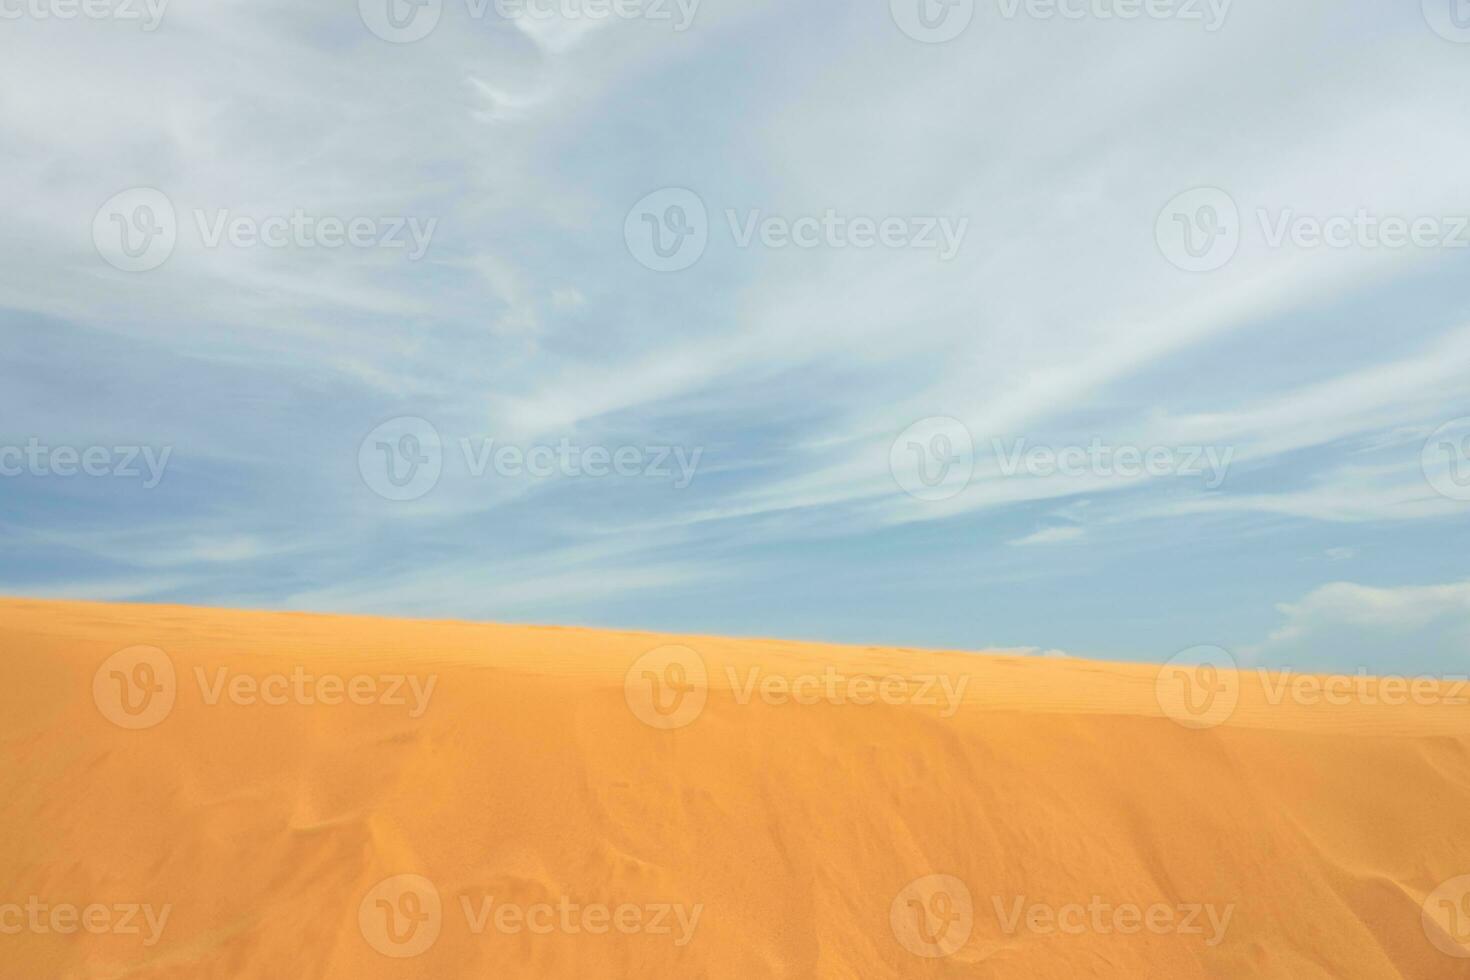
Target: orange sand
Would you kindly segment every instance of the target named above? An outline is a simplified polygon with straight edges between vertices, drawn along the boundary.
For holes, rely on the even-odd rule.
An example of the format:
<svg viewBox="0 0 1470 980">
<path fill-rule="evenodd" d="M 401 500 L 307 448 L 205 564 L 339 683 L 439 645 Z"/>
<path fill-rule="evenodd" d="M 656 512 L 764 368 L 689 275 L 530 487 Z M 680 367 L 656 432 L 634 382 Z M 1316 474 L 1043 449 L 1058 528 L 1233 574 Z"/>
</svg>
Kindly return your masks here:
<svg viewBox="0 0 1470 980">
<path fill-rule="evenodd" d="M 7 978 L 767 978 L 1433 978 L 1470 977 L 1470 850 L 1470 712 L 1446 686 L 1401 706 L 1280 699 L 1254 671 L 1225 676 L 1234 710 L 1210 728 L 1169 700 L 1176 679 L 1151 666 L 602 631 L 0 599 L 0 977 Z"/>
</svg>

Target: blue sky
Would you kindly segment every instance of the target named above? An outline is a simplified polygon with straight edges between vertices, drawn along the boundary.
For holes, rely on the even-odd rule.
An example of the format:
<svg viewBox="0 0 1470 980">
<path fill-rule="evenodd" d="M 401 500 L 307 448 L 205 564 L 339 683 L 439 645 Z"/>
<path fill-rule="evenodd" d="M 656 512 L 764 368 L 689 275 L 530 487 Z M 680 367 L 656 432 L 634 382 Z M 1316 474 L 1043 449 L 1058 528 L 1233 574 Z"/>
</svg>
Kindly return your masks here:
<svg viewBox="0 0 1470 980">
<path fill-rule="evenodd" d="M 531 16 L 457 0 L 395 11 L 433 29 L 420 39 L 386 38 L 379 3 L 172 2 L 150 30 L 132 19 L 20 16 L 0 24 L 0 195 L 7 226 L 0 238 L 0 447 L 45 446 L 44 464 L 0 477 L 0 591 L 9 594 L 538 622 L 1161 660 L 1196 644 L 1222 644 L 1243 662 L 1341 671 L 1470 673 L 1470 186 L 1465 183 L 1470 37 L 1450 2 L 1161 3 L 1157 15 L 1122 19 L 1113 0 L 1075 0 L 1064 17 L 1027 4 L 918 1 L 688 4 L 628 2 L 629 16 L 595 17 L 576 0 Z M 1142 475 L 1009 467 L 1012 450 L 1087 448 L 1158 450 L 1170 465 Z M 493 452 L 563 446 L 580 461 L 536 477 Z M 106 449 L 105 475 L 70 474 L 56 447 Z M 1186 470 L 1196 448 L 1229 460 L 1218 481 Z M 322 220 L 367 221 L 360 243 L 334 243 Z M 1420 226 L 1420 242 L 1385 244 L 1383 222 Z M 160 232 L 140 259 L 118 249 L 146 227 Z M 893 240 L 862 245 L 859 227 L 888 221 Z M 622 451 L 623 474 L 583 473 Z M 251 239 L 274 220 L 283 245 Z M 655 230 L 677 266 L 660 272 Z M 131 446 L 140 476 L 117 474 Z"/>
</svg>

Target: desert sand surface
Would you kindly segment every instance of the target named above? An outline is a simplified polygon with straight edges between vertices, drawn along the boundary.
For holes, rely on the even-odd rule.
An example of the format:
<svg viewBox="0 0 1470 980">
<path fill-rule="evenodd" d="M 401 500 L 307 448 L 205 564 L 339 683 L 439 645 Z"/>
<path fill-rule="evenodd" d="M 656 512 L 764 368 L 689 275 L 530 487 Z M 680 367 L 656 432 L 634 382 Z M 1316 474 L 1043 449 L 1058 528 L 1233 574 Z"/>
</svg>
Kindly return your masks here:
<svg viewBox="0 0 1470 980">
<path fill-rule="evenodd" d="M 1470 978 L 1470 691 L 1422 683 L 1406 697 L 1360 678 L 1322 697 L 1321 679 L 1029 657 L 590 630 L 92 603 L 0 599 L 0 978 L 741 978 Z"/>
</svg>

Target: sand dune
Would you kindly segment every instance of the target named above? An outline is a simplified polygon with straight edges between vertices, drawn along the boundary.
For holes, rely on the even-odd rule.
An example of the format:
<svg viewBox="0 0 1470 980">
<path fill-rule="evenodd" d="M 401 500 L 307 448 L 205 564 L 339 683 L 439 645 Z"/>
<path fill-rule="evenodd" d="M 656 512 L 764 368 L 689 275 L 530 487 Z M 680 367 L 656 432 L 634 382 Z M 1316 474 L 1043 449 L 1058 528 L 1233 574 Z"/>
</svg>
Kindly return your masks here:
<svg viewBox="0 0 1470 980">
<path fill-rule="evenodd" d="M 1407 685 L 1047 659 L 563 629 L 4 599 L 0 616 L 0 978 L 913 978 L 1470 978 L 1470 693 L 1451 685 Z"/>
</svg>

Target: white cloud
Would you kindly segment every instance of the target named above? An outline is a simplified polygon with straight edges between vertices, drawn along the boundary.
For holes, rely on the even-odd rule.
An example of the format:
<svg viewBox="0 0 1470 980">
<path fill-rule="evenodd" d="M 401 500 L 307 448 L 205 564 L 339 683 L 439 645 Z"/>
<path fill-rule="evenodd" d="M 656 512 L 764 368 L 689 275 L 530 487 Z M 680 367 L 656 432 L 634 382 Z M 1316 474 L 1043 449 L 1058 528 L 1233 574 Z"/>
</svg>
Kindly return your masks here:
<svg viewBox="0 0 1470 980">
<path fill-rule="evenodd" d="M 1059 526 L 1039 530 L 1022 538 L 1011 541 L 1011 545 L 1020 546 L 1050 545 L 1078 540 L 1084 536 L 1085 532 L 1083 528 L 1072 526 Z"/>
<path fill-rule="evenodd" d="M 175 6 L 151 37 L 20 21 L 0 34 L 0 141 L 6 148 L 0 306 L 52 316 L 61 330 L 24 322 L 0 372 L 0 407 L 31 431 L 177 441 L 183 494 L 138 520 L 120 511 L 66 540 L 71 553 L 159 572 L 216 565 L 287 570 L 267 584 L 319 605 L 482 612 L 488 591 L 529 608 L 578 595 L 657 593 L 674 580 L 722 574 L 729 552 L 881 531 L 902 552 L 919 522 L 996 519 L 997 553 L 1041 579 L 1085 551 L 1056 546 L 1105 533 L 1125 547 L 1173 519 L 1210 529 L 1268 514 L 1274 522 L 1436 521 L 1465 511 L 1427 486 L 1417 460 L 1422 437 L 1470 396 L 1470 327 L 1418 310 L 1445 281 L 1454 255 L 1266 252 L 1252 241 L 1217 275 L 1183 275 L 1160 256 L 1152 225 L 1166 199 L 1194 185 L 1226 186 L 1241 202 L 1326 215 L 1365 206 L 1402 214 L 1464 212 L 1463 180 L 1446 162 L 1470 155 L 1461 101 L 1464 53 L 1425 31 L 1418 9 L 1374 13 L 1395 28 L 1353 38 L 1357 71 L 1323 76 L 1359 22 L 1326 0 L 1241 11 L 1218 35 L 1113 23 L 987 22 L 941 48 L 910 42 L 878 5 L 781 5 L 765 0 L 706 6 L 685 33 L 667 23 L 466 19 L 464 4 L 446 4 L 439 30 L 419 44 L 389 45 L 366 33 L 351 2 L 263 0 Z M 352 463 L 361 434 L 398 413 L 431 417 L 448 439 L 616 438 L 620 443 L 704 445 L 707 479 L 675 498 L 568 482 L 468 483 L 450 468 L 431 498 L 392 510 L 366 492 Z M 420 263 L 381 254 L 209 249 L 186 239 L 163 268 L 138 277 L 103 266 L 89 237 L 95 209 L 114 192 L 140 184 L 165 189 L 186 219 L 192 208 L 438 217 L 432 248 Z M 1004 478 L 988 453 L 992 438 L 1083 445 L 1099 434 L 1115 444 L 1233 446 L 1236 460 L 1220 493 L 1173 479 Z M 796 218 L 835 209 L 847 216 L 927 215 L 970 220 L 963 248 L 950 263 L 918 250 L 736 248 L 723 224 L 725 208 Z M 660 185 L 696 188 L 714 221 L 708 251 L 690 271 L 660 276 L 638 266 L 621 237 L 628 207 Z M 891 439 L 919 418 L 962 418 L 980 449 L 969 490 L 938 505 L 903 496 L 888 471 Z M 619 548 L 566 549 L 569 511 L 599 540 Z M 672 558 L 659 548 L 674 531 L 701 535 L 701 549 Z M 24 519 L 60 525 L 78 513 L 33 503 Z M 167 536 L 172 545 L 137 551 L 128 527 Z M 1065 503 L 1048 517 L 1004 513 L 1041 499 Z M 406 549 L 422 557 L 410 573 L 385 572 Z"/>
<path fill-rule="evenodd" d="M 1291 669 L 1349 671 L 1355 667 L 1378 673 L 1399 674 L 1423 671 L 1470 674 L 1470 581 L 1425 586 L 1375 587 L 1343 581 L 1322 586 L 1295 602 L 1277 606 L 1286 622 L 1261 643 L 1241 649 L 1243 662 Z"/>
<path fill-rule="evenodd" d="M 1046 649 L 1035 647 L 1027 647 L 1001 650 L 996 652 L 1010 655 L 1059 659 L 1072 659 L 1074 655 L 1065 650 L 1057 649 Z"/>
</svg>

